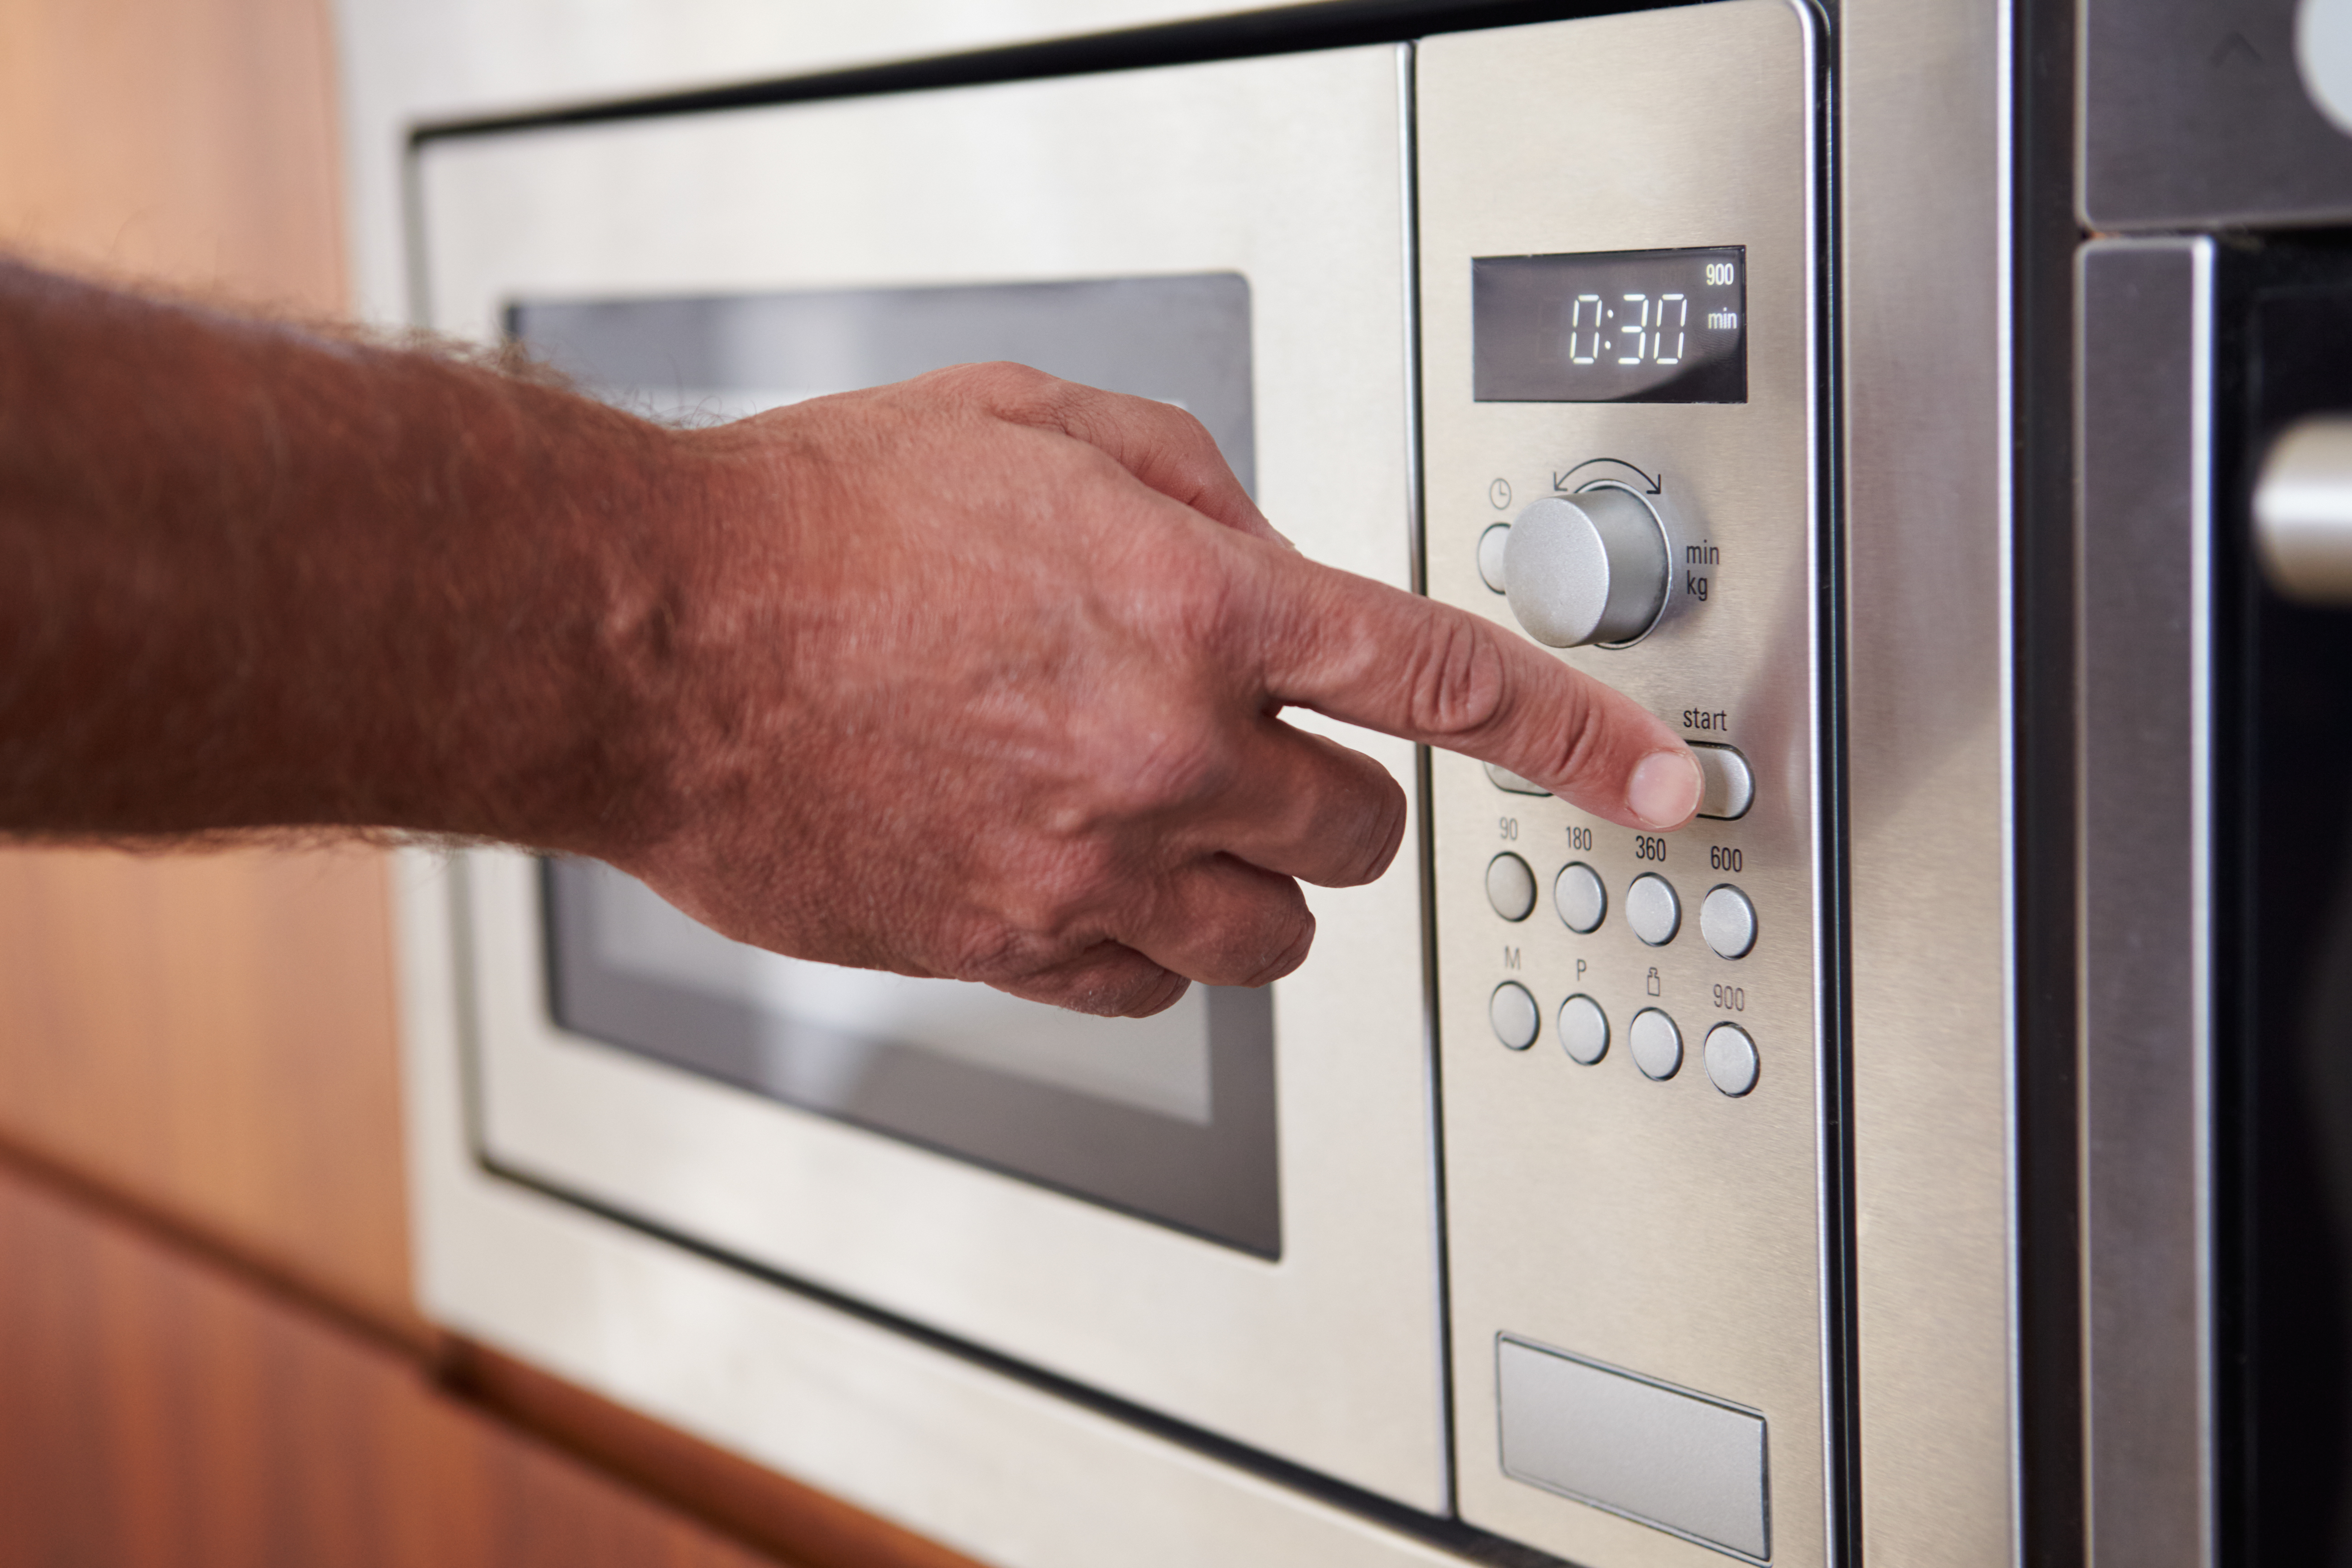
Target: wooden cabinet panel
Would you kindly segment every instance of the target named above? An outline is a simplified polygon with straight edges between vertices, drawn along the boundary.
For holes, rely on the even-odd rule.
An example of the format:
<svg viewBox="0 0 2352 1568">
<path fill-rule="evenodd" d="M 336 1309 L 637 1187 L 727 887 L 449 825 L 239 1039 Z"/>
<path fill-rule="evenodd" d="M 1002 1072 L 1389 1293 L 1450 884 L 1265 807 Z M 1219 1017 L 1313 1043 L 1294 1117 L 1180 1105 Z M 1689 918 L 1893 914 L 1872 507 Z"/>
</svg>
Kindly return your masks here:
<svg viewBox="0 0 2352 1568">
<path fill-rule="evenodd" d="M 833 1498 L 495 1352 L 462 1342 L 451 1344 L 445 1374 L 449 1384 L 528 1428 L 549 1436 L 562 1447 L 633 1479 L 748 1542 L 778 1551 L 809 1568 L 982 1568 L 974 1561 Z"/>
<path fill-rule="evenodd" d="M 339 310 L 345 297 L 331 37 L 325 0 L 0 0 L 0 244 L 49 262 L 322 316 Z"/>
<path fill-rule="evenodd" d="M 51 850 L 0 850 L 0 1141 L 160 1212 L 352 1310 L 411 1331 L 383 857 L 356 848 L 320 854 L 241 850 L 189 857 Z M 312 315 L 334 314 L 345 298 L 332 50 L 326 0 L 0 0 L 0 244 L 45 262 Z"/>
<path fill-rule="evenodd" d="M 0 1166 L 0 1563 L 62 1568 L 776 1568 L 776 1563 L 439 1391 L 401 1347 L 366 1339 L 133 1226 Z"/>
<path fill-rule="evenodd" d="M 108 1189 L 396 1331 L 423 1334 L 410 1300 L 385 857 L 355 846 L 339 850 L 244 850 L 207 855 L 139 856 L 103 850 L 16 849 L 0 855 L 0 1141 Z"/>
</svg>

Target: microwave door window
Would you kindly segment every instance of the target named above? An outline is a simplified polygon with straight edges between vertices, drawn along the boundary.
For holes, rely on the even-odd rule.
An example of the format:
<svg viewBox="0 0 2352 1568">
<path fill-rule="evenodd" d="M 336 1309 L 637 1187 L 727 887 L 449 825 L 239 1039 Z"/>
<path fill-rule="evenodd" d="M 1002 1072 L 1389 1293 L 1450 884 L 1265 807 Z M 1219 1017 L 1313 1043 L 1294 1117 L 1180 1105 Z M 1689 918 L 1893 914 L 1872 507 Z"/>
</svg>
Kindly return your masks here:
<svg viewBox="0 0 2352 1568">
<path fill-rule="evenodd" d="M 950 365 L 1010 360 L 1074 382 L 1174 404 L 1201 419 L 1245 489 L 1255 494 L 1250 290 L 1238 273 L 984 285 L 619 300 L 516 301 L 505 311 L 509 335 L 599 396 L 653 417 L 703 423 L 738 417 L 816 395 L 886 384 Z"/>
<path fill-rule="evenodd" d="M 768 953 L 719 937 L 634 879 L 596 863 L 563 860 L 545 863 L 552 1014 L 565 1029 L 764 1096 L 1270 1257 L 1281 1249 L 1275 1152 L 1272 1010 L 1268 992 L 1194 986 L 1177 1005 L 1148 1019 L 1099 1019 L 1017 999 L 982 985 L 839 968 Z"/>
<path fill-rule="evenodd" d="M 568 1032 L 1265 1257 L 1281 1253 L 1270 993 L 1196 985 L 1175 1007 L 1147 1020 L 1100 1020 L 1017 999 L 982 985 L 848 970 L 769 954 L 718 936 L 625 875 L 591 862 L 548 861 L 542 877 L 551 1013 Z M 1208 427 L 1245 486 L 1254 484 L 1248 287 L 1237 275 L 680 299 L 516 303 L 507 316 L 513 335 L 601 396 L 661 418 L 732 418 L 813 395 L 895 381 L 948 364 L 1002 359 L 1186 407 Z"/>
</svg>

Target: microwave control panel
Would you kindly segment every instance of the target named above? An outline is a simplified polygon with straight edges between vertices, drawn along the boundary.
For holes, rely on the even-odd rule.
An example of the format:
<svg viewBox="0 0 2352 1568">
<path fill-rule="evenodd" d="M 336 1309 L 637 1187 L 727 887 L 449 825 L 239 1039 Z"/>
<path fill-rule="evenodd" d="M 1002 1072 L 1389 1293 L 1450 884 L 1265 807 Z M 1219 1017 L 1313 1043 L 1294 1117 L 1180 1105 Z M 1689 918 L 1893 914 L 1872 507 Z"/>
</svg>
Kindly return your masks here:
<svg viewBox="0 0 2352 1568">
<path fill-rule="evenodd" d="M 1694 746 L 1707 780 L 1698 821 L 1663 835 L 1624 828 L 1501 770 L 1442 752 L 1431 763 L 1437 983 L 1458 1509 L 1465 1521 L 1590 1567 L 1827 1562 L 1824 1095 L 1819 899 L 1819 563 L 1816 18 L 1789 0 L 1730 2 L 1430 39 L 1416 58 L 1427 590 L 1489 618 L 1649 706 Z"/>
</svg>

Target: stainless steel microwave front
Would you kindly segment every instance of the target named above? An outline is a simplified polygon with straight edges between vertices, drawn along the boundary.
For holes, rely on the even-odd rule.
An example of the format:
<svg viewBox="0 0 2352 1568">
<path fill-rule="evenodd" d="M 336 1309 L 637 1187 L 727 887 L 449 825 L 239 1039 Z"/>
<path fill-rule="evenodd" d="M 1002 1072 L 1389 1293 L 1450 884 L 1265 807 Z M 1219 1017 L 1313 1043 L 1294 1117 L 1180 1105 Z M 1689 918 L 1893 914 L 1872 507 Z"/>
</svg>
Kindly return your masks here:
<svg viewBox="0 0 2352 1568">
<path fill-rule="evenodd" d="M 1316 557 L 1407 586 L 1425 496 L 1427 590 L 1544 637 L 1710 747 L 1712 818 L 1675 836 L 1628 834 L 1454 756 L 1432 761 L 1435 976 L 1415 867 L 1367 889 L 1316 894 L 1318 952 L 1270 1000 L 1211 999 L 1129 1065 L 1038 1023 L 828 978 L 717 945 L 609 873 L 484 850 L 462 857 L 452 907 L 472 1181 L 564 1206 L 566 1233 L 625 1226 L 646 1257 L 680 1239 L 769 1289 L 778 1280 L 1399 1501 L 1598 1568 L 1826 1560 L 1816 661 L 1814 21 L 1786 0 L 1724 3 L 1327 53 L 428 139 L 415 163 L 421 290 L 430 325 L 541 343 L 590 385 L 643 405 L 724 415 L 982 355 L 1025 358 L 1187 404 L 1211 426 L 1277 523 Z M 608 1388 L 708 1391 L 774 1348 L 699 1341 L 709 1282 L 668 1295 L 660 1342 L 588 1332 L 625 1292 L 565 1298 L 444 1234 L 426 1238 L 422 1285 L 436 1319 L 521 1352 L 569 1344 L 566 1366 Z M 1064 1106 L 1079 1136 L 986 1138 L 905 1086 L 927 1076 L 979 1107 Z M 1168 1180 L 1086 1163 L 1122 1127 L 1178 1152 Z M 1544 571 L 1580 549 L 1607 564 L 1612 591 L 1582 606 Z M 1412 748 L 1350 731 L 1404 780 Z M 1441 1161 L 1432 1067 L 1445 1089 Z"/>
<path fill-rule="evenodd" d="M 722 942 L 615 875 L 483 850 L 465 856 L 459 893 L 475 1155 L 498 1178 L 595 1211 L 1435 1514 L 1449 1507 L 1422 889 L 1411 865 L 1368 889 L 1309 891 L 1320 934 L 1307 965 L 1264 994 L 1216 996 L 1118 1037 L 973 987 L 824 972 Z M 1216 433 L 1270 517 L 1314 557 L 1409 588 L 1414 553 L 1407 156 L 1408 47 L 1394 46 L 428 140 L 415 172 L 431 325 L 486 339 L 511 331 L 548 348 L 586 384 L 640 406 L 713 417 L 975 358 L 1011 358 L 1191 405 Z M 426 1268 L 436 1315 L 528 1353 L 583 1307 L 558 1302 L 519 1344 L 498 1283 Z M 1411 746 L 1354 731 L 1347 739 L 1411 782 Z"/>
<path fill-rule="evenodd" d="M 1434 755 L 1431 798 L 1458 1502 L 1465 1520 L 1597 1568 L 1718 1561 L 1821 1563 L 1829 1558 L 1824 1252 L 1828 1067 L 1822 1019 L 1820 643 L 1814 18 L 1783 0 L 1726 4 L 1428 40 L 1417 61 L 1427 591 L 1556 646 L 1560 658 L 1641 699 L 1699 748 L 1710 778 L 1700 821 L 1672 836 L 1627 830 L 1464 757 Z"/>
</svg>

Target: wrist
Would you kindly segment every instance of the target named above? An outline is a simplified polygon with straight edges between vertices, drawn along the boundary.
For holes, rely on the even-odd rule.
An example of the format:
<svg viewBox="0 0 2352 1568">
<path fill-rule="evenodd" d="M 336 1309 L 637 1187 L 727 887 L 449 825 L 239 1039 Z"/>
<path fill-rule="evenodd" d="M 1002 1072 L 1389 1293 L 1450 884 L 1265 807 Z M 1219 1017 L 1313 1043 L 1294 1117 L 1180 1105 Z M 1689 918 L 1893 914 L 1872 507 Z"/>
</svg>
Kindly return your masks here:
<svg viewBox="0 0 2352 1568">
<path fill-rule="evenodd" d="M 549 654 L 568 674 L 550 764 L 562 782 L 547 793 L 519 780 L 517 802 L 544 802 L 551 830 L 518 835 L 529 841 L 635 868 L 690 856 L 696 824 L 729 805 L 758 773 L 762 713 L 754 710 L 742 676 L 746 659 L 781 659 L 789 642 L 789 515 L 772 448 L 728 427 L 679 430 L 629 418 L 625 434 L 607 440 L 599 458 L 571 469 L 577 489 L 556 506 L 587 533 L 582 599 L 549 609 L 559 630 Z"/>
<path fill-rule="evenodd" d="M 399 510 L 385 566 L 404 555 L 427 563 L 421 582 L 362 562 L 355 574 L 389 584 L 379 626 L 362 631 L 405 646 L 405 706 L 419 721 L 402 739 L 413 751 L 383 752 L 363 761 L 356 819 L 621 861 L 674 828 L 684 809 L 675 767 L 674 710 L 690 682 L 683 668 L 711 516 L 704 468 L 687 436 L 565 392 L 453 365 L 412 365 L 417 374 L 442 382 L 444 413 L 429 416 L 416 452 L 427 486 Z"/>
</svg>

